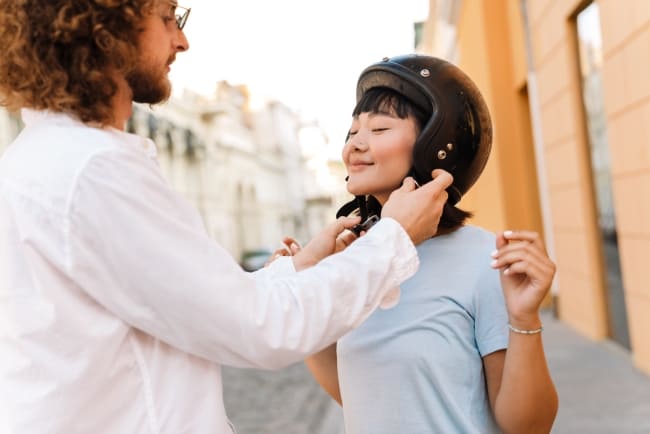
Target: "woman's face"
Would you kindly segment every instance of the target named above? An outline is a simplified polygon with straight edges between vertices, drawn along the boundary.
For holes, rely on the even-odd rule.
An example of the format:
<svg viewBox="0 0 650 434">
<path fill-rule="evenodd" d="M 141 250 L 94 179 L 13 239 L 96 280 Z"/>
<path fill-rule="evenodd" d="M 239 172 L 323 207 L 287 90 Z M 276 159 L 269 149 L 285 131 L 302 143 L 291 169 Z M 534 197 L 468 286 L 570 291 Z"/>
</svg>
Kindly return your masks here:
<svg viewBox="0 0 650 434">
<path fill-rule="evenodd" d="M 349 137 L 342 151 L 342 158 L 348 172 L 349 178 L 347 184 L 348 191 L 355 195 L 372 195 L 383 205 L 392 191 L 400 187 L 412 164 L 412 153 L 414 144 L 418 134 L 415 120 L 411 117 L 401 119 L 393 113 L 374 113 L 364 112 L 357 117 L 353 118 Z"/>
</svg>

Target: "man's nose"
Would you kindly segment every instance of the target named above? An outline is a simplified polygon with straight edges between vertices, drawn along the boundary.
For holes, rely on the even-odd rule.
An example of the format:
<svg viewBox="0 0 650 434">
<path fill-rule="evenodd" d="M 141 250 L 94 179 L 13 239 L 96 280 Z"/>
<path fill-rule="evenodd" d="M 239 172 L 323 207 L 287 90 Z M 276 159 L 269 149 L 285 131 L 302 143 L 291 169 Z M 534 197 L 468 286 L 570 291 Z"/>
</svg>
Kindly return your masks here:
<svg viewBox="0 0 650 434">
<path fill-rule="evenodd" d="M 188 50 L 189 48 L 189 42 L 183 30 L 178 30 L 177 34 L 177 38 L 175 42 L 175 47 L 178 52 L 183 52 Z"/>
</svg>

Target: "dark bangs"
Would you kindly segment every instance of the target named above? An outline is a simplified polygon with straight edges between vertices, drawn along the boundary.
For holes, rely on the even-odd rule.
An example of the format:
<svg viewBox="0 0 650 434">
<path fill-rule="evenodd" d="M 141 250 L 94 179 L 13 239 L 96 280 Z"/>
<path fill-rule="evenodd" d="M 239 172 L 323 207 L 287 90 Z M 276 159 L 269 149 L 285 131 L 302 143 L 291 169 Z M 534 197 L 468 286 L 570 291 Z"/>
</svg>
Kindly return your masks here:
<svg viewBox="0 0 650 434">
<path fill-rule="evenodd" d="M 421 131 L 425 124 L 427 118 L 426 114 L 421 110 L 407 98 L 401 94 L 389 88 L 377 87 L 367 90 L 358 102 L 353 111 L 352 116 L 357 117 L 363 113 L 386 113 L 395 115 L 401 119 L 405 119 L 411 116 L 416 120 L 418 131 Z"/>
</svg>

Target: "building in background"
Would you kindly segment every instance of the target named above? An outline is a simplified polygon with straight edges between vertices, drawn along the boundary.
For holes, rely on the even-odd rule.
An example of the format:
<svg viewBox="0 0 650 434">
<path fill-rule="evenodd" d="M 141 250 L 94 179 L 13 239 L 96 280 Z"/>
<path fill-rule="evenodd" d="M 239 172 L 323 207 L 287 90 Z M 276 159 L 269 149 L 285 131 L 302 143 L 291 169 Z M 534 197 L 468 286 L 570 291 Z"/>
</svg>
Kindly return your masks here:
<svg viewBox="0 0 650 434">
<path fill-rule="evenodd" d="M 173 187 L 184 194 L 202 214 L 209 233 L 237 258 L 262 258 L 280 245 L 282 238 L 289 234 L 305 242 L 334 218 L 333 203 L 334 187 L 326 153 L 327 139 L 316 123 L 307 121 L 276 100 L 255 104 L 246 87 L 220 82 L 211 98 L 186 91 L 182 97 L 153 108 L 137 105 L 127 128 L 131 131 L 150 137 L 159 145 L 159 160 Z"/>
<path fill-rule="evenodd" d="M 213 96 L 208 97 L 188 92 L 159 106 L 136 105 L 127 126 L 128 131 L 152 138 L 157 145 L 160 165 L 171 186 L 185 196 L 201 213 L 209 234 L 213 237 L 248 269 L 258 268 L 280 244 L 283 237 L 289 234 L 304 243 L 333 220 L 336 210 L 335 197 L 341 197 L 344 186 L 338 167 L 341 163 L 328 160 L 327 153 L 328 140 L 316 122 L 303 119 L 278 101 L 266 101 L 254 106 L 246 87 L 219 82 Z M 0 153 L 22 128 L 19 116 L 0 110 Z"/>
<path fill-rule="evenodd" d="M 494 148 L 486 172 L 461 205 L 476 212 L 476 222 L 495 231 L 505 228 L 533 228 L 544 234 L 548 247 L 558 266 L 553 304 L 560 319 L 593 340 L 610 339 L 630 351 L 636 366 L 650 375 L 650 189 L 650 61 L 650 2 L 643 0 L 535 0 L 430 0 L 430 15 L 422 28 L 417 50 L 449 59 L 467 72 L 477 83 L 490 106 L 494 124 Z"/>
</svg>

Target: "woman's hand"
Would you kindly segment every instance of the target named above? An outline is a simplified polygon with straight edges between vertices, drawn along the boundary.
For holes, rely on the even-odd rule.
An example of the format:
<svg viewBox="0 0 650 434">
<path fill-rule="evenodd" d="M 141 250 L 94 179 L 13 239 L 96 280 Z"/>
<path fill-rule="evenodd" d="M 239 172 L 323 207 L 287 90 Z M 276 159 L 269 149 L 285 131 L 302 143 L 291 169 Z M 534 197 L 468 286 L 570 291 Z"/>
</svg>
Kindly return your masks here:
<svg viewBox="0 0 650 434">
<path fill-rule="evenodd" d="M 538 328 L 541 324 L 539 317 L 539 308 L 551 285 L 556 269 L 555 265 L 548 256 L 539 235 L 535 232 L 529 231 L 507 231 L 497 234 L 496 244 L 497 250 L 491 255 L 494 259 L 491 266 L 500 271 L 501 281 L 507 308 L 511 324 L 515 327 L 528 330 Z"/>
</svg>

